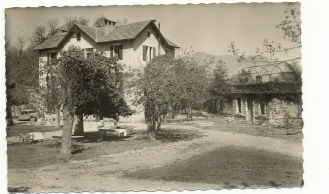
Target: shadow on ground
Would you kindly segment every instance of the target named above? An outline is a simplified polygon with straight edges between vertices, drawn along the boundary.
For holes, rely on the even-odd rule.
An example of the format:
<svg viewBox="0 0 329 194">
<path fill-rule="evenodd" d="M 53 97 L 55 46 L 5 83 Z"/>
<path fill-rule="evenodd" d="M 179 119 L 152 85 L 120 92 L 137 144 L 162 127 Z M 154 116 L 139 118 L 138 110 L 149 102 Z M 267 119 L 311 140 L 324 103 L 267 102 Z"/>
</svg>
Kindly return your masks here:
<svg viewBox="0 0 329 194">
<path fill-rule="evenodd" d="M 162 142 L 173 142 L 184 141 L 188 141 L 192 140 L 196 138 L 200 138 L 204 136 L 204 135 L 202 132 L 194 130 L 190 130 L 174 129 L 164 129 L 160 131 L 156 139 Z"/>
<path fill-rule="evenodd" d="M 189 159 L 176 161 L 168 165 L 162 167 L 150 169 L 145 169 L 133 172 L 127 172 L 122 176 L 125 178 L 138 179 L 162 180 L 167 181 L 194 182 L 225 185 L 225 188 L 230 189 L 239 187 L 246 188 L 253 186 L 272 187 L 297 187 L 301 186 L 303 172 L 302 159 L 295 158 L 281 154 L 275 153 L 257 149 L 233 146 L 227 146 L 222 148 L 221 148 L 195 156 Z"/>
</svg>

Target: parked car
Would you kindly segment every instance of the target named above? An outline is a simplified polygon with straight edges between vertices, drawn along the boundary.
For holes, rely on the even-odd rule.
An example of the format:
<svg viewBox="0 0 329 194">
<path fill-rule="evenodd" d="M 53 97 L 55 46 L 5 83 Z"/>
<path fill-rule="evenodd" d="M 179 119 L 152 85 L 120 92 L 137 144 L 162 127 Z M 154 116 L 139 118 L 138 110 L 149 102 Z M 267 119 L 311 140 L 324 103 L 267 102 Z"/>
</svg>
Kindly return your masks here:
<svg viewBox="0 0 329 194">
<path fill-rule="evenodd" d="M 21 112 L 19 116 L 17 116 L 17 120 L 30 120 L 36 118 L 37 118 L 37 114 L 36 110 L 32 109 L 25 109 L 21 110 Z"/>
</svg>

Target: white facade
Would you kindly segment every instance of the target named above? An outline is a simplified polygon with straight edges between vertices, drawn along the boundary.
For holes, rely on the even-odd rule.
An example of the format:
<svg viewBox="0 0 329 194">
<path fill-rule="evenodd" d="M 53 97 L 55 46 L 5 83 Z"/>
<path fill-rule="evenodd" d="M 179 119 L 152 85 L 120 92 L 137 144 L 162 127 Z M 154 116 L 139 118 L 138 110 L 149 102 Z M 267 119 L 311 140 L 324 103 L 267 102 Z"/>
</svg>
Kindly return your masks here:
<svg viewBox="0 0 329 194">
<path fill-rule="evenodd" d="M 72 35 L 65 40 L 61 47 L 54 49 L 50 49 L 40 50 L 40 59 L 44 62 L 46 62 L 48 53 L 56 52 L 59 58 L 59 54 L 62 50 L 66 50 L 72 45 L 80 47 L 81 49 L 85 49 L 92 48 L 96 51 L 101 51 L 105 52 L 106 56 L 111 57 L 111 46 L 122 45 L 122 60 L 117 61 L 120 64 L 135 68 L 145 66 L 148 61 L 155 56 L 160 55 L 166 54 L 166 52 L 172 55 L 175 55 L 175 50 L 172 48 L 168 48 L 159 40 L 159 36 L 157 36 L 155 30 L 151 26 L 147 26 L 137 37 L 136 39 L 112 42 L 96 43 L 89 37 L 85 33 L 81 32 L 81 38 L 78 42 L 76 35 L 76 33 L 72 33 Z M 154 55 L 153 50 L 150 53 L 148 49 L 148 51 L 146 60 L 143 60 L 143 46 L 147 46 L 150 48 L 155 48 L 156 52 Z"/>
<path fill-rule="evenodd" d="M 43 69 L 43 66 L 47 61 L 51 53 L 55 54 L 58 59 L 61 51 L 66 50 L 72 45 L 77 46 L 84 50 L 86 56 L 90 49 L 94 52 L 104 52 L 107 57 L 110 57 L 114 55 L 114 51 L 113 48 L 117 46 L 121 49 L 120 53 L 123 56 L 118 61 L 118 63 L 134 69 L 135 68 L 140 68 L 145 67 L 148 62 L 155 56 L 167 54 L 174 57 L 176 52 L 174 47 L 169 47 L 161 41 L 159 36 L 156 31 L 152 26 L 153 25 L 148 25 L 133 39 L 117 41 L 113 42 L 105 42 L 97 43 L 84 32 L 79 29 L 73 32 L 69 32 L 70 36 L 66 37 L 60 47 L 52 49 L 45 49 L 39 50 L 40 56 L 40 70 Z M 139 109 L 138 113 L 132 118 L 128 118 L 131 122 L 144 120 L 144 114 L 140 107 L 133 107 L 130 99 L 134 99 L 133 98 L 132 94 L 126 94 L 126 99 L 128 104 L 134 109 Z M 45 86 L 46 80 L 46 74 L 40 77 L 40 81 L 39 82 L 40 86 Z"/>
</svg>

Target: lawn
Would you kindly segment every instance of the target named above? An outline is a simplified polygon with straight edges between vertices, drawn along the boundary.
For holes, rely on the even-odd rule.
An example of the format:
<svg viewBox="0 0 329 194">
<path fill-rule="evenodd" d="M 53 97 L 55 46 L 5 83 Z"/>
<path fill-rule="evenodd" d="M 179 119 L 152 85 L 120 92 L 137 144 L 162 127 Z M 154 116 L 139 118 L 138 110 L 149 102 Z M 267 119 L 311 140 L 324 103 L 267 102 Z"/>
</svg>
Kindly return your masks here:
<svg viewBox="0 0 329 194">
<path fill-rule="evenodd" d="M 210 142 L 204 138 L 208 130 L 213 132 L 209 134 L 217 135 L 216 131 L 223 131 L 276 138 L 299 142 L 302 138 L 302 133 L 297 133 L 293 135 L 285 135 L 285 129 L 280 129 L 257 125 L 241 123 L 227 123 L 224 118 L 212 118 L 208 119 L 202 119 L 186 122 L 172 122 L 164 125 L 156 141 L 148 141 L 146 137 L 146 130 L 136 130 L 131 126 L 125 126 L 130 137 L 122 138 L 111 138 L 99 143 L 99 132 L 85 132 L 85 142 L 75 143 L 70 162 L 59 159 L 60 145 L 55 139 L 46 139 L 42 142 L 30 144 L 16 143 L 7 144 L 8 167 L 9 175 L 8 184 L 16 191 L 31 191 L 39 185 L 41 180 L 48 181 L 50 185 L 60 189 L 64 186 L 51 179 L 54 168 L 58 172 L 56 176 L 62 180 L 63 184 L 81 170 L 86 173 L 77 183 L 76 189 L 82 189 L 84 183 L 79 187 L 79 181 L 85 181 L 89 176 L 93 178 L 92 185 L 97 185 L 101 188 L 113 188 L 100 181 L 109 176 L 114 176 L 120 180 L 133 181 L 136 185 L 143 184 L 148 185 L 150 181 L 212 184 L 217 185 L 222 185 L 226 188 L 245 188 L 261 186 L 268 187 L 299 187 L 301 183 L 303 174 L 303 159 L 269 151 L 248 147 L 228 145 L 224 146 Z M 10 127 L 9 136 L 14 136 L 20 133 L 34 132 L 38 131 L 43 132 L 60 130 L 53 127 L 22 125 L 15 125 Z M 17 178 L 28 172 L 34 173 L 34 183 L 26 187 L 30 179 L 22 178 Z M 161 166 L 154 167 L 154 162 L 158 162 Z M 49 178 L 43 178 L 45 172 Z M 221 138 L 219 132 L 216 140 Z M 52 189 L 45 185 L 44 189 Z M 85 165 L 91 163 L 85 170 Z M 100 172 L 105 176 L 99 177 Z"/>
<path fill-rule="evenodd" d="M 97 158 L 102 155 L 106 155 L 120 153 L 130 150 L 137 150 L 149 147 L 160 146 L 166 143 L 182 141 L 189 141 L 202 136 L 202 133 L 190 130 L 183 130 L 163 129 L 158 137 L 158 141 L 150 141 L 146 140 L 146 130 L 134 130 L 126 126 L 129 137 L 125 138 L 114 138 L 106 139 L 106 141 L 98 142 L 100 136 L 99 132 L 85 132 L 86 141 L 83 143 L 75 143 L 74 145 L 75 149 L 72 149 L 72 156 L 70 160 L 84 160 L 93 158 Z M 60 148 L 60 144 L 54 139 L 46 139 L 42 142 L 35 143 L 31 144 L 13 143 L 7 145 L 8 167 L 9 169 L 22 168 L 26 169 L 40 167 L 55 164 L 59 164 L 63 163 L 63 160 L 59 158 Z M 24 132 L 41 131 L 42 127 L 36 126 L 23 126 Z M 14 127 L 15 131 L 12 131 L 12 135 L 16 133 L 19 128 Z M 54 129 L 53 127 L 47 130 Z"/>
<path fill-rule="evenodd" d="M 266 125 L 266 126 L 251 123 L 247 123 L 243 121 L 235 120 L 236 121 L 230 123 L 226 121 L 224 117 L 218 117 L 220 118 L 212 119 L 208 119 L 214 122 L 212 126 L 205 126 L 199 125 L 200 128 L 205 129 L 211 129 L 221 131 L 232 132 L 237 133 L 241 133 L 249 135 L 258 136 L 269 137 L 278 139 L 282 139 L 290 141 L 295 142 L 301 143 L 303 138 L 302 127 L 300 126 L 295 126 L 289 129 L 289 132 L 293 132 L 291 134 L 287 134 L 287 130 L 286 128 L 276 127 Z"/>
<path fill-rule="evenodd" d="M 51 126 L 44 126 L 30 125 L 26 125 L 16 124 L 14 125 L 6 127 L 8 128 L 7 131 L 8 131 L 7 134 L 8 137 L 17 136 L 21 133 L 37 132 L 50 132 L 55 131 L 62 130 L 62 128 L 58 128 Z"/>
</svg>

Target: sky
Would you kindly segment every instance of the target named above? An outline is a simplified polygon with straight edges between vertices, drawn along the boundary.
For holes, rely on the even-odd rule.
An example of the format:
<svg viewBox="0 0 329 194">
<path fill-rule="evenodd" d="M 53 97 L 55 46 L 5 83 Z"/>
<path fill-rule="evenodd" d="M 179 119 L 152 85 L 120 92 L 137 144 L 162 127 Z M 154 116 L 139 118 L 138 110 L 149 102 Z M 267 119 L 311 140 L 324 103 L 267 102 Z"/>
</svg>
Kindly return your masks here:
<svg viewBox="0 0 329 194">
<path fill-rule="evenodd" d="M 216 55 L 230 55 L 228 47 L 233 40 L 240 50 L 244 52 L 248 55 L 255 53 L 255 48 L 261 46 L 261 42 L 266 38 L 290 47 L 290 42 L 282 39 L 279 35 L 281 32 L 274 27 L 282 22 L 284 18 L 284 12 L 287 7 L 286 3 L 240 3 L 236 4 L 220 4 L 178 5 L 116 6 L 62 7 L 17 8 L 12 8 L 6 9 L 6 38 L 13 42 L 15 42 L 19 36 L 29 37 L 37 25 L 44 24 L 51 19 L 58 19 L 62 25 L 65 17 L 78 17 L 82 16 L 88 19 L 91 27 L 97 16 L 101 15 L 113 20 L 123 20 L 125 17 L 131 23 L 145 20 L 154 19 L 161 24 L 161 31 L 163 35 L 184 49 L 192 47 L 195 52 L 204 52 Z"/>
</svg>

